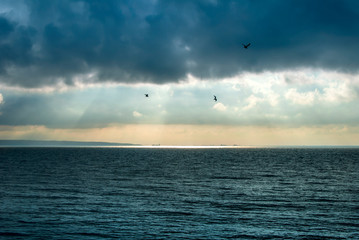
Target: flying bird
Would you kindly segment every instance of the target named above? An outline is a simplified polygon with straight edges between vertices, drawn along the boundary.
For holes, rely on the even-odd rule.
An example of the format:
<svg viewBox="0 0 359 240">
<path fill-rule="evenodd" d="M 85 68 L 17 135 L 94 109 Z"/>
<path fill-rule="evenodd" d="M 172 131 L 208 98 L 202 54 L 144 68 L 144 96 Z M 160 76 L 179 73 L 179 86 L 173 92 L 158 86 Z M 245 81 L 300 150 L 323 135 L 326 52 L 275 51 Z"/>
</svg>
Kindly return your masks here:
<svg viewBox="0 0 359 240">
<path fill-rule="evenodd" d="M 246 49 L 252 44 L 250 43 L 249 43 L 246 45 L 242 43 L 243 47 Z"/>
<path fill-rule="evenodd" d="M 217 98 L 214 94 L 214 99 L 212 99 L 216 102 L 217 102 Z"/>
<path fill-rule="evenodd" d="M 145 94 L 144 93 L 145 97 L 149 97 L 149 94 Z"/>
</svg>

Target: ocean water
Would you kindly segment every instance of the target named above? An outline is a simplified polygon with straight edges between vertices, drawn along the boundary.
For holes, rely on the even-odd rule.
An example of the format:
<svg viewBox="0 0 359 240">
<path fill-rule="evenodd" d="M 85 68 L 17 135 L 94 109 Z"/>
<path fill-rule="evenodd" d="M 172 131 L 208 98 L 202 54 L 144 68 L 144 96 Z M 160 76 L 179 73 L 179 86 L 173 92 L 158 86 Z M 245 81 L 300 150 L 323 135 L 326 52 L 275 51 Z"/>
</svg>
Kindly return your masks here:
<svg viewBox="0 0 359 240">
<path fill-rule="evenodd" d="M 289 148 L 188 149 L 104 148 L 0 148 L 0 239 L 359 239 L 359 148 L 335 148 L 331 149 Z"/>
</svg>

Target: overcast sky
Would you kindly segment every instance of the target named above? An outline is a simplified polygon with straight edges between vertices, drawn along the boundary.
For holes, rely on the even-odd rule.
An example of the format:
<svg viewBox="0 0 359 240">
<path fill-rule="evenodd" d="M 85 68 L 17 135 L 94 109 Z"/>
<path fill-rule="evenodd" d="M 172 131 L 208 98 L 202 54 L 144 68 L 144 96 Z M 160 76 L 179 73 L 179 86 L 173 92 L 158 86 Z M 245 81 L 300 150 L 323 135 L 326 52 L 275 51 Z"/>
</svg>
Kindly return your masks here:
<svg viewBox="0 0 359 240">
<path fill-rule="evenodd" d="M 225 144 L 359 144 L 359 112 L 357 108 L 359 101 L 359 2 L 355 0 L 258 0 L 218 1 L 214 0 L 180 1 L 141 0 L 135 1 L 83 1 L 79 0 L 45 1 L 2 0 L 0 4 L 0 138 L 7 139 L 95 140 L 139 143 L 146 144 L 156 143 L 186 145 Z M 246 50 L 242 44 L 252 43 Z M 217 96 L 218 102 L 213 101 L 213 95 Z"/>
</svg>

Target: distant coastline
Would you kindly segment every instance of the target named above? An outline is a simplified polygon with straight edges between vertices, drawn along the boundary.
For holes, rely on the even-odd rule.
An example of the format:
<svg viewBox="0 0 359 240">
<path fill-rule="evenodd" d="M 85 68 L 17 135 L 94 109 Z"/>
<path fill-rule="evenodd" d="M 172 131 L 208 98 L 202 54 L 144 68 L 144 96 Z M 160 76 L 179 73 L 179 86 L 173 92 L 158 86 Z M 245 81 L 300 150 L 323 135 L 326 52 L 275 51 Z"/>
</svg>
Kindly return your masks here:
<svg viewBox="0 0 359 240">
<path fill-rule="evenodd" d="M 300 148 L 298 149 L 307 148 L 323 149 L 332 148 L 359 148 L 359 145 L 257 145 L 223 145 L 225 144 L 217 145 L 196 145 L 192 146 L 182 145 L 165 145 L 157 144 L 147 145 L 128 143 L 105 142 L 93 141 L 67 141 L 45 140 L 0 140 L 0 147 L 121 147 L 144 148 Z"/>
<path fill-rule="evenodd" d="M 63 141 L 41 140 L 0 140 L 0 147 L 109 147 L 114 146 L 112 147 L 119 146 L 141 146 L 138 144 L 124 143 L 102 142 L 96 142 L 74 141 Z"/>
</svg>

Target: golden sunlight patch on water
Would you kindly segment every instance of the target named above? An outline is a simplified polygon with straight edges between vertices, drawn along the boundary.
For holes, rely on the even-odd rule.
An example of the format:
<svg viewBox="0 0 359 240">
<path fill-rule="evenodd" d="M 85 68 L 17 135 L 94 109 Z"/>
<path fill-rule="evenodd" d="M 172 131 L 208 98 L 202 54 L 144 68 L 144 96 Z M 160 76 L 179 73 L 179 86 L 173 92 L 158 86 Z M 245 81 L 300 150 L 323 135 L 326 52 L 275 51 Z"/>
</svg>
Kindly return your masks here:
<svg viewBox="0 0 359 240">
<path fill-rule="evenodd" d="M 189 146 L 171 145 L 142 145 L 140 146 L 116 146 L 114 147 L 123 148 L 144 148 L 163 149 L 212 149 L 237 148 L 258 148 L 255 146 L 221 146 L 223 145 L 215 146 Z"/>
</svg>

